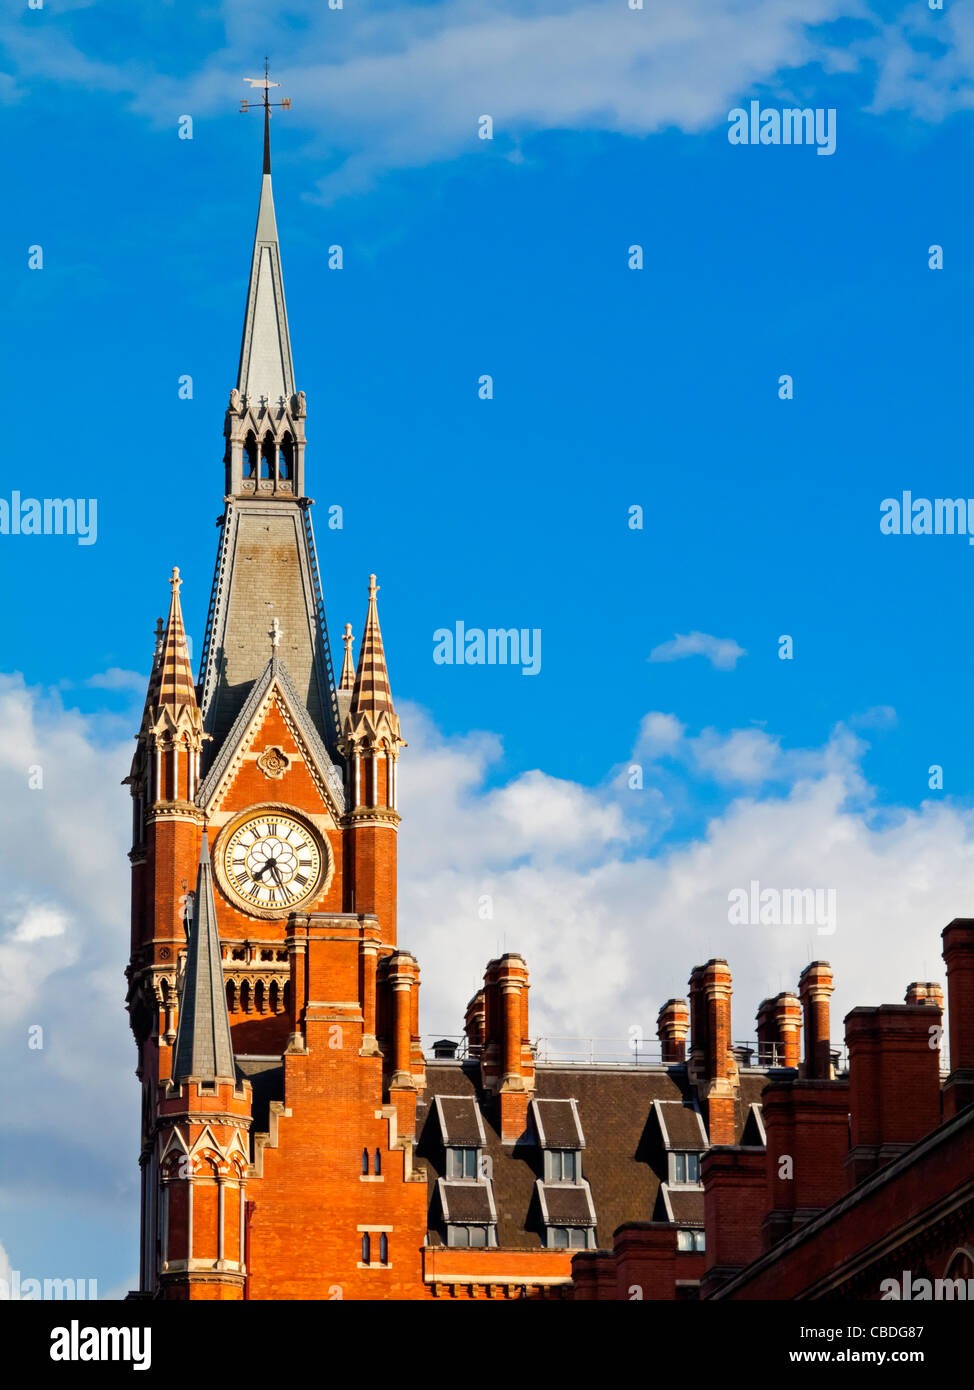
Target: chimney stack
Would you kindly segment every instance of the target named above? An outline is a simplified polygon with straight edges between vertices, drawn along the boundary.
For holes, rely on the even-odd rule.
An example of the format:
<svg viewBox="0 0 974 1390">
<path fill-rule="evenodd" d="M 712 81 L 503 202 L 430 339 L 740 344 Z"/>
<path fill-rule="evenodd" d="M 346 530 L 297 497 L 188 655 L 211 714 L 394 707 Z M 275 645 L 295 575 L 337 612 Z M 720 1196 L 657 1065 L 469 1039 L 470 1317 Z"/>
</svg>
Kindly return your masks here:
<svg viewBox="0 0 974 1390">
<path fill-rule="evenodd" d="M 942 1009 L 944 1000 L 943 990 L 939 982 L 926 982 L 916 981 L 908 985 L 905 997 L 905 1003 L 909 1005 L 922 1004 L 928 1004 Z"/>
<path fill-rule="evenodd" d="M 485 1025 L 485 1003 L 484 990 L 480 988 L 469 1002 L 466 1009 L 464 1023 L 464 1031 L 467 1038 L 468 1057 L 479 1058 L 484 1043 Z"/>
<path fill-rule="evenodd" d="M 657 1032 L 661 1047 L 663 1064 L 671 1065 L 683 1063 L 686 1059 L 686 1037 L 689 1027 L 689 1010 L 686 1000 L 673 998 L 667 1001 L 659 1010 L 657 1022 Z"/>
<path fill-rule="evenodd" d="M 776 996 L 773 1002 L 774 1012 L 774 1020 L 781 1047 L 781 1059 L 778 1065 L 798 1069 L 800 1057 L 800 1033 L 802 1018 L 802 1008 L 798 997 L 790 991 L 785 991 Z"/>
<path fill-rule="evenodd" d="M 522 957 L 514 952 L 489 962 L 485 973 L 483 1043 L 481 1051 L 481 1071 L 483 1087 L 499 1096 L 501 1137 L 504 1143 L 516 1142 L 526 1128 L 528 1103 L 534 1090 L 534 1057 L 530 1046 L 528 1026 L 528 969 Z M 467 1010 L 468 1025 L 472 1024 L 476 1016 L 476 997 Z"/>
<path fill-rule="evenodd" d="M 707 1113 L 710 1142 L 715 1145 L 733 1144 L 735 1137 L 738 1070 L 731 1049 L 731 1012 L 732 980 L 727 960 L 712 957 L 704 966 L 695 967 L 690 976 L 691 1052 L 691 1080 L 697 1089 L 698 1096 Z"/>
<path fill-rule="evenodd" d="M 805 1051 L 803 1075 L 806 1079 L 828 1080 L 832 1078 L 829 1001 L 834 985 L 832 970 L 827 961 L 815 961 L 806 966 L 799 978 L 799 990 L 804 1019 L 804 1039 Z"/>
<path fill-rule="evenodd" d="M 949 1061 L 951 1070 L 944 1088 L 944 1117 L 951 1117 L 974 1100 L 974 919 L 959 918 L 951 922 L 943 931 L 943 956 L 946 964 L 949 1032 Z"/>
<path fill-rule="evenodd" d="M 931 1002 L 854 1008 L 844 1019 L 849 1062 L 851 1148 L 845 1163 L 851 1186 L 887 1163 L 941 1124 L 939 1028 L 942 1016 L 939 1007 Z"/>
<path fill-rule="evenodd" d="M 768 1067 L 782 1065 L 781 1043 L 775 1018 L 775 999 L 766 997 L 759 1005 L 756 1017 L 758 1050 L 758 1065 Z"/>
</svg>

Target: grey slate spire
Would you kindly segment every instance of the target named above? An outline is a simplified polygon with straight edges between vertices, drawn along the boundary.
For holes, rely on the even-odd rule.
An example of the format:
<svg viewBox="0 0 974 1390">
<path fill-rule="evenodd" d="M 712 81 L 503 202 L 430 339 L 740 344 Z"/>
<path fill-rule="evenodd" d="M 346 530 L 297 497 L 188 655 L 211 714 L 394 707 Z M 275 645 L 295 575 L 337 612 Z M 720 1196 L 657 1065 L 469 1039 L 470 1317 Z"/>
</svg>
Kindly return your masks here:
<svg viewBox="0 0 974 1390">
<path fill-rule="evenodd" d="M 237 388 L 243 397 L 254 403 L 265 397 L 268 402 L 276 403 L 282 396 L 289 399 L 294 393 L 294 380 L 270 167 L 269 112 L 265 107 L 265 134 L 263 172 L 239 366 Z"/>
<path fill-rule="evenodd" d="M 266 625 L 275 614 L 280 619 L 282 636 L 279 653 L 324 744 L 334 757 L 341 734 L 341 722 L 311 520 L 312 500 L 305 495 L 304 476 L 306 401 L 304 391 L 295 392 L 270 171 L 269 108 L 265 106 L 265 139 L 262 183 L 237 387 L 232 389 L 225 419 L 225 507 L 197 689 L 207 741 L 203 755 L 203 772 L 212 764 L 267 662 Z"/>
<path fill-rule="evenodd" d="M 195 901 L 190 930 L 185 972 L 180 999 L 178 1027 L 173 1056 L 172 1077 L 177 1084 L 191 1079 L 199 1081 L 236 1080 L 236 1069 L 232 1047 L 217 923 L 211 864 L 206 834 L 204 830 L 199 864 Z"/>
</svg>

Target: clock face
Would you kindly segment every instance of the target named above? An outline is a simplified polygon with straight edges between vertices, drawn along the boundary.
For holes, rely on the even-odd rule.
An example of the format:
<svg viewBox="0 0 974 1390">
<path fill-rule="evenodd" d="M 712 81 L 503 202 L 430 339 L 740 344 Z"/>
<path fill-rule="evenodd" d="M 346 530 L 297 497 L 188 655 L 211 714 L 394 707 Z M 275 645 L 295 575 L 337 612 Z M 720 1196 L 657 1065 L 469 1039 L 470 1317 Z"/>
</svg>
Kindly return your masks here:
<svg viewBox="0 0 974 1390">
<path fill-rule="evenodd" d="M 276 810 L 266 810 L 251 815 L 238 824 L 226 842 L 221 854 L 223 874 L 227 888 L 244 906 L 264 913 L 290 910 L 313 899 L 318 891 L 322 867 L 322 853 L 317 839 L 308 826 L 294 817 Z"/>
</svg>

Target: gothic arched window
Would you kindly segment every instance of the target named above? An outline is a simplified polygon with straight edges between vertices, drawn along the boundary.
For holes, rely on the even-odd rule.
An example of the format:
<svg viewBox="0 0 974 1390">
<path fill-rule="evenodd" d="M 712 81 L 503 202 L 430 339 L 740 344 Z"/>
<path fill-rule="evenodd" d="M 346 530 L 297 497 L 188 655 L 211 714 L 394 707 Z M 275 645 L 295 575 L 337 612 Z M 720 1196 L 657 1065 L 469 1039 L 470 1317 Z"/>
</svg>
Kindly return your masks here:
<svg viewBox="0 0 974 1390">
<path fill-rule="evenodd" d="M 272 479 L 274 475 L 275 449 L 273 437 L 269 433 L 263 437 L 261 446 L 260 479 Z"/>
<path fill-rule="evenodd" d="M 256 478 L 257 460 L 257 445 L 254 433 L 250 431 L 246 437 L 243 449 L 243 479 Z"/>
<path fill-rule="evenodd" d="M 371 1241 L 368 1233 L 363 1233 L 362 1238 L 362 1263 L 366 1265 L 371 1264 Z"/>
<path fill-rule="evenodd" d="M 369 1157 L 367 1149 L 363 1149 L 362 1153 L 361 1168 L 362 1175 L 367 1175 L 369 1171 Z"/>
<path fill-rule="evenodd" d="M 388 1235 L 384 1232 L 380 1233 L 379 1244 L 379 1260 L 381 1264 L 388 1264 Z"/>
<path fill-rule="evenodd" d="M 293 443 L 290 433 L 286 433 L 281 442 L 279 454 L 279 479 L 284 480 L 291 480 L 293 476 Z"/>
<path fill-rule="evenodd" d="M 378 1148 L 375 1150 L 374 1161 L 374 1172 L 377 1176 L 381 1174 L 381 1154 Z"/>
</svg>

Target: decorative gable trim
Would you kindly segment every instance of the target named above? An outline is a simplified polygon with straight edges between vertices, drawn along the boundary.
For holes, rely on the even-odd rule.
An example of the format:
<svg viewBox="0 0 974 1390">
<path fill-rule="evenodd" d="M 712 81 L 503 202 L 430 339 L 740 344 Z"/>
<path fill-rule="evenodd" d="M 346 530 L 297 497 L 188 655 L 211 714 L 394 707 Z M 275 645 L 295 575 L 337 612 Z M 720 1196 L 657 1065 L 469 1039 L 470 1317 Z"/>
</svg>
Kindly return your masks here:
<svg viewBox="0 0 974 1390">
<path fill-rule="evenodd" d="M 197 794 L 197 803 L 207 815 L 211 815 L 226 795 L 256 739 L 258 731 L 272 705 L 276 704 L 288 730 L 305 759 L 306 765 L 320 795 L 338 820 L 345 812 L 345 796 L 342 775 L 329 756 L 284 665 L 276 657 L 272 657 L 259 680 L 255 683 Z"/>
</svg>

